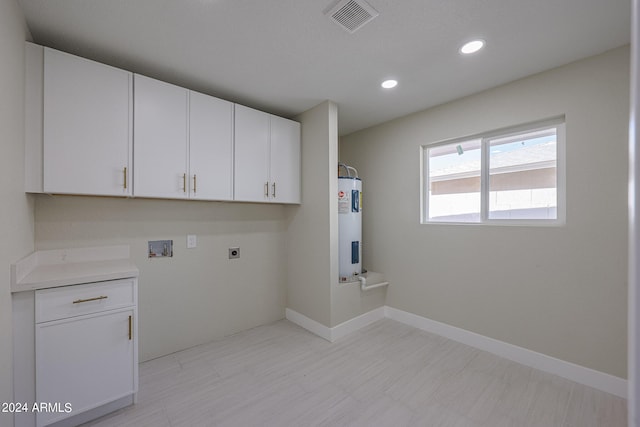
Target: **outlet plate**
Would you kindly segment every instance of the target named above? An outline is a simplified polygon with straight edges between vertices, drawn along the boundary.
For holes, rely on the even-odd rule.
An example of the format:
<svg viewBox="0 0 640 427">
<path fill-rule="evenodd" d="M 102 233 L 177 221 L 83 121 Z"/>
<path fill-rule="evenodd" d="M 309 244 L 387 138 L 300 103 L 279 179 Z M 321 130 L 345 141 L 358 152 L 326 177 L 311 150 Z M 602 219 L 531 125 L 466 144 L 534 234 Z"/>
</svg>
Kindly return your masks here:
<svg viewBox="0 0 640 427">
<path fill-rule="evenodd" d="M 197 248 L 197 236 L 195 235 L 190 235 L 192 234 L 188 235 L 187 236 L 187 249 Z"/>
<path fill-rule="evenodd" d="M 240 258 L 240 248 L 238 247 L 231 247 L 233 248 L 229 248 L 229 259 L 236 259 Z"/>
</svg>

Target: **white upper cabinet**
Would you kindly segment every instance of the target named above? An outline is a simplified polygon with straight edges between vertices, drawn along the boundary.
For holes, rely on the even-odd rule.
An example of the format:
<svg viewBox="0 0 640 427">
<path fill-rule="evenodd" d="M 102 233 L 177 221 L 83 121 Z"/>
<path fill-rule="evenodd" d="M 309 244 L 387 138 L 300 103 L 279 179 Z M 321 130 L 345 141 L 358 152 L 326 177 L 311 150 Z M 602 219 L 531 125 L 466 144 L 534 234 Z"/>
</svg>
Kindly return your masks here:
<svg viewBox="0 0 640 427">
<path fill-rule="evenodd" d="M 272 115 L 270 117 L 270 183 L 271 189 L 270 196 L 272 201 L 278 203 L 300 203 L 301 195 L 301 170 L 300 127 L 300 123 Z"/>
<path fill-rule="evenodd" d="M 189 178 L 190 198 L 202 200 L 232 200 L 233 196 L 233 103 L 195 92 L 190 91 L 189 128 Z"/>
<path fill-rule="evenodd" d="M 173 198 L 187 198 L 189 193 L 188 160 L 188 121 L 189 93 L 186 89 L 136 74 L 134 78 L 135 95 L 134 100 L 135 123 L 134 130 L 134 195 L 142 197 Z"/>
<path fill-rule="evenodd" d="M 43 99 L 44 47 L 26 41 L 25 52 L 25 163 L 25 191 L 31 193 L 43 193 Z"/>
<path fill-rule="evenodd" d="M 296 122 L 275 116 L 236 104 L 235 111 L 235 172 L 234 176 L 235 190 L 235 200 L 242 201 L 284 203 L 300 203 L 300 124 Z"/>
<path fill-rule="evenodd" d="M 300 127 L 299 123 L 170 84 L 31 43 L 25 43 L 25 192 L 42 193 L 159 198 L 285 203 L 300 203 Z"/>
<path fill-rule="evenodd" d="M 235 109 L 235 170 L 234 174 L 235 200 L 240 201 L 269 201 L 269 115 L 266 113 L 236 104 Z"/>
<path fill-rule="evenodd" d="M 232 178 L 233 132 L 233 107 L 232 103 L 139 75 L 135 75 L 134 175 L 134 195 L 140 197 L 171 198 L 187 198 L 203 200 L 232 200 L 233 190 Z"/>
<path fill-rule="evenodd" d="M 43 191 L 49 193 L 84 194 L 116 196 L 126 196 L 131 194 L 130 165 L 132 142 L 132 73 L 44 47 L 43 121 Z"/>
</svg>

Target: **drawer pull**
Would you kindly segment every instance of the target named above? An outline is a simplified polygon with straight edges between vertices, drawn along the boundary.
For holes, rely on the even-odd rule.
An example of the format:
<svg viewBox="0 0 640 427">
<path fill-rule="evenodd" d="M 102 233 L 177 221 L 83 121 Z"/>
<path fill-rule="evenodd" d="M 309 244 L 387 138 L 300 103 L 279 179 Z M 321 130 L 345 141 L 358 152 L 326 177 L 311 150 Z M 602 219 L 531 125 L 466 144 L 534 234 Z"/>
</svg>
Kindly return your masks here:
<svg viewBox="0 0 640 427">
<path fill-rule="evenodd" d="M 87 299 L 80 299 L 73 301 L 73 304 L 75 304 L 87 302 L 101 300 L 106 299 L 109 297 L 107 296 L 98 296 L 100 297 L 96 297 Z"/>
<path fill-rule="evenodd" d="M 132 318 L 131 314 L 128 318 L 128 334 L 129 340 L 132 340 Z"/>
</svg>

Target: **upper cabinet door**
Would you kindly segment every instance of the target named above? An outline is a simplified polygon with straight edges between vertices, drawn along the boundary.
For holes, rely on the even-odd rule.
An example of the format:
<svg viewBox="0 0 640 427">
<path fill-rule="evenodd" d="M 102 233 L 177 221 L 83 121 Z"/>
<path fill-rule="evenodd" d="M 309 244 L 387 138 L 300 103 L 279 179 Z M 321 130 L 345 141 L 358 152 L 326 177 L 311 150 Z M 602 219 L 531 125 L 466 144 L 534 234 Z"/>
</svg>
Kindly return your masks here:
<svg viewBox="0 0 640 427">
<path fill-rule="evenodd" d="M 130 167 L 132 130 L 132 74 L 128 72 L 51 49 L 45 47 L 44 56 L 43 124 L 43 190 L 49 193 L 84 194 L 117 196 L 131 195 Z"/>
<path fill-rule="evenodd" d="M 135 92 L 134 103 L 135 122 L 134 133 L 134 195 L 140 197 L 177 198 L 187 198 L 189 191 L 188 160 L 188 90 L 180 87 L 135 74 L 134 79 L 134 88 Z"/>
<path fill-rule="evenodd" d="M 234 175 L 235 201 L 251 201 L 262 202 L 269 201 L 269 176 L 268 172 L 269 152 L 269 114 L 236 104 L 235 109 L 235 171 Z"/>
<path fill-rule="evenodd" d="M 300 124 L 294 121 L 271 115 L 270 130 L 270 143 L 271 147 L 270 164 L 270 193 L 271 201 L 277 203 L 300 203 L 301 199 L 300 178 L 301 169 L 300 130 Z"/>
<path fill-rule="evenodd" d="M 190 91 L 189 140 L 190 198 L 204 200 L 233 200 L 233 103 L 206 95 Z"/>
</svg>

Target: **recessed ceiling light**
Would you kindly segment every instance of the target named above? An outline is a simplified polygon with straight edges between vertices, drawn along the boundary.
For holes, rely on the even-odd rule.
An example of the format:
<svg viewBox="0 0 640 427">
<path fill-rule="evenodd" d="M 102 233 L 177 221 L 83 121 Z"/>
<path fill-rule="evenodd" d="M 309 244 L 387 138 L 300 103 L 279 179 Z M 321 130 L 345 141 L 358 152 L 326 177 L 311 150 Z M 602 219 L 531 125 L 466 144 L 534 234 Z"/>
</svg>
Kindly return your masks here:
<svg viewBox="0 0 640 427">
<path fill-rule="evenodd" d="M 465 54 L 471 54 L 476 52 L 483 48 L 485 44 L 484 40 L 477 39 L 479 40 L 474 40 L 466 43 L 459 49 L 460 53 Z"/>
<path fill-rule="evenodd" d="M 385 80 L 385 81 L 381 83 L 381 86 L 386 89 L 390 89 L 396 87 L 398 83 L 396 80 L 390 79 L 389 80 Z"/>
</svg>

